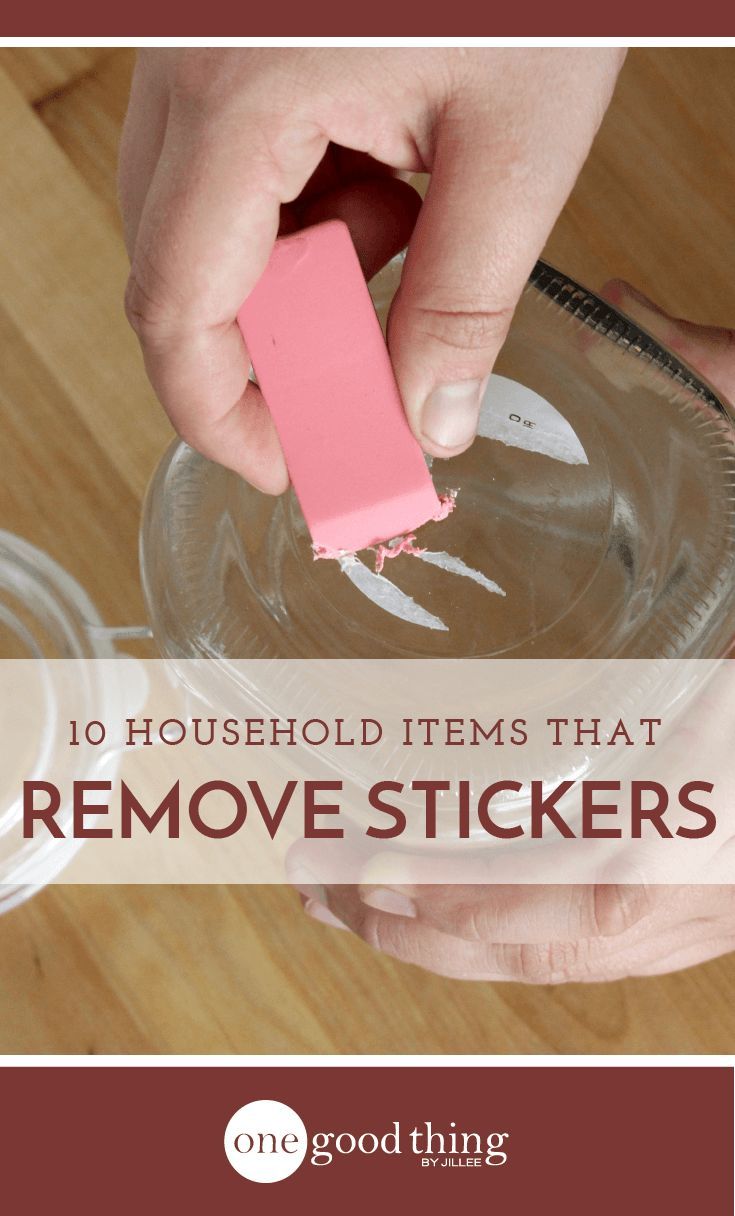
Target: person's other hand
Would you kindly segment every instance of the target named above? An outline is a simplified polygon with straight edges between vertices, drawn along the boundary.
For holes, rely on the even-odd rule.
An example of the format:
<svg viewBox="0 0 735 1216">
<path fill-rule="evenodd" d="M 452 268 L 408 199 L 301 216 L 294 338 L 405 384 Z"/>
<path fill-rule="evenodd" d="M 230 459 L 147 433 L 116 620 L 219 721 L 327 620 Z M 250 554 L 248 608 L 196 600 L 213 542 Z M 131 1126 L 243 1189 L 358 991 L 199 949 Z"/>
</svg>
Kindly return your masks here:
<svg viewBox="0 0 735 1216">
<path fill-rule="evenodd" d="M 731 885 L 672 886 L 608 885 L 591 886 L 428 886 L 406 888 L 331 886 L 315 897 L 313 891 L 302 897 L 308 915 L 335 928 L 349 928 L 370 945 L 394 958 L 452 978 L 542 984 L 609 981 L 626 977 L 661 974 L 697 964 L 735 949 L 735 888 Z"/>
<path fill-rule="evenodd" d="M 427 453 L 449 457 L 464 450 L 474 438 L 483 382 L 490 372 L 524 283 L 577 176 L 610 98 L 624 53 L 619 49 L 207 49 L 143 50 L 137 64 L 120 153 L 120 196 L 131 269 L 126 301 L 128 318 L 139 337 L 150 379 L 175 428 L 191 445 L 268 492 L 281 492 L 289 481 L 280 445 L 258 389 L 249 380 L 249 363 L 235 317 L 265 266 L 277 234 L 332 217 L 347 221 L 368 278 L 411 238 L 402 285 L 391 314 L 389 336 L 391 355 L 410 424 Z M 429 172 L 431 185 L 419 213 L 419 197 L 396 173 Z"/>
</svg>

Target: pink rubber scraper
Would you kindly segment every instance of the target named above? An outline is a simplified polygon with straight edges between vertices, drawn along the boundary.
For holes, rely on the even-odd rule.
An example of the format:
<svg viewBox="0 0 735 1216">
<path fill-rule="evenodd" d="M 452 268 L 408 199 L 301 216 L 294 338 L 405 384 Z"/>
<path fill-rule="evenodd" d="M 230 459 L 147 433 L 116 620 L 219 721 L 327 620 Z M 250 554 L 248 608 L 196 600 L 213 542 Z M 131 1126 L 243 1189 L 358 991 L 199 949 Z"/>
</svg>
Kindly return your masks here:
<svg viewBox="0 0 735 1216">
<path fill-rule="evenodd" d="M 406 421 L 387 349 L 347 226 L 342 221 L 330 221 L 277 240 L 267 268 L 239 312 L 238 321 L 258 381 L 280 437 L 290 476 L 316 549 L 332 554 L 356 551 L 411 531 L 443 512 L 421 450 Z"/>
</svg>

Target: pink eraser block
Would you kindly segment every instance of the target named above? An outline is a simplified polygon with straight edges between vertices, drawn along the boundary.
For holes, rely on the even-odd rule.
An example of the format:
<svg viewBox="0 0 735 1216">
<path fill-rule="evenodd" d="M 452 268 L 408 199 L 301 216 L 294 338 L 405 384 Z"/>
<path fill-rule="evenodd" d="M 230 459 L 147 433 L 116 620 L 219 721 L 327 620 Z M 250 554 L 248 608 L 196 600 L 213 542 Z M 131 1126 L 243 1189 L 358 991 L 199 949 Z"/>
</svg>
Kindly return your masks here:
<svg viewBox="0 0 735 1216">
<path fill-rule="evenodd" d="M 354 551 L 416 529 L 441 509 L 421 450 L 407 423 L 380 326 L 346 224 L 332 220 L 276 241 L 268 266 L 239 312 L 238 321 L 248 352 L 282 443 L 289 473 L 315 545 L 330 550 Z"/>
</svg>

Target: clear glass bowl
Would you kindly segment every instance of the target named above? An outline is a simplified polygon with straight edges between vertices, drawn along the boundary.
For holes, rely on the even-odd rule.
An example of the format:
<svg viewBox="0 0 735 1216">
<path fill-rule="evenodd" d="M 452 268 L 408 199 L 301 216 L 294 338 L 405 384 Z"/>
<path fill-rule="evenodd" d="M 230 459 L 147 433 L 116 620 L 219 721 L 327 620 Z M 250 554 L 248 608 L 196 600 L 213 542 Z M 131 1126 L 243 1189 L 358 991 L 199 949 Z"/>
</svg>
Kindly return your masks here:
<svg viewBox="0 0 735 1216">
<path fill-rule="evenodd" d="M 149 486 L 141 533 L 141 568 L 151 624 L 159 650 L 168 657 L 678 657 L 717 657 L 728 651 L 735 633 L 735 451 L 732 409 L 699 377 L 614 308 L 541 262 L 526 288 L 483 402 L 480 436 L 467 452 L 450 462 L 435 460 L 431 470 L 438 491 L 457 490 L 456 509 L 445 521 L 420 528 L 416 541 L 436 558 L 395 557 L 376 580 L 371 552 L 347 562 L 315 561 L 305 524 L 293 492 L 271 499 L 177 441 L 168 451 Z M 399 257 L 370 285 L 383 318 L 401 275 Z"/>
</svg>

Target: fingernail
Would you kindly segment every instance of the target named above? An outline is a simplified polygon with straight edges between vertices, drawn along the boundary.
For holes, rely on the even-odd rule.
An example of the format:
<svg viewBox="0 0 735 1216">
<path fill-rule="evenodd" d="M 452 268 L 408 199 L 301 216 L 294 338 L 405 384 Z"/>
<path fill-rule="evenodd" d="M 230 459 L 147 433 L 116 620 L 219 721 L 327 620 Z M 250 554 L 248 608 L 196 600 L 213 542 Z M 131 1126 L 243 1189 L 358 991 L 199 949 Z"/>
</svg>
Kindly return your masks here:
<svg viewBox="0 0 735 1216">
<path fill-rule="evenodd" d="M 425 401 L 421 418 L 421 430 L 429 441 L 442 448 L 453 449 L 470 443 L 476 434 L 481 400 L 488 378 L 484 380 L 470 380 L 435 386 Z"/>
<path fill-rule="evenodd" d="M 303 910 L 312 918 L 322 923 L 334 928 L 345 930 L 348 927 L 340 920 L 322 903 L 314 899 L 308 899 Z"/>
<path fill-rule="evenodd" d="M 393 889 L 382 887 L 377 887 L 365 892 L 361 891 L 361 898 L 362 902 L 379 911 L 402 917 L 415 918 L 417 914 L 414 902 L 406 895 Z"/>
<path fill-rule="evenodd" d="M 324 903 L 326 898 L 325 889 L 313 873 L 300 863 L 291 868 L 287 867 L 287 875 L 292 886 L 308 900 Z"/>
<path fill-rule="evenodd" d="M 625 281 L 621 281 L 623 297 L 631 300 L 642 308 L 659 316 L 668 317 L 668 315 L 660 306 L 645 295 L 637 288 Z"/>
</svg>

